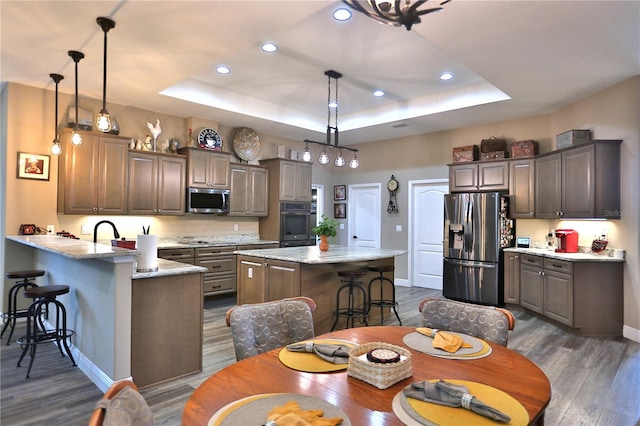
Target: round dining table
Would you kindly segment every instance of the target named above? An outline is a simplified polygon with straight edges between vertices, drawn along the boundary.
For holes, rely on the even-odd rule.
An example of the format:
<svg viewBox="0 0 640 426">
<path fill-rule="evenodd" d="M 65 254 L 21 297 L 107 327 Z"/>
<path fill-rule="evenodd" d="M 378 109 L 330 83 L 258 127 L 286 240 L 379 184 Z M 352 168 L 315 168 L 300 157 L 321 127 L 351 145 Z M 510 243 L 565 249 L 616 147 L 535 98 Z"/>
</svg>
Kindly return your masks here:
<svg viewBox="0 0 640 426">
<path fill-rule="evenodd" d="M 413 376 L 382 390 L 368 383 L 347 375 L 347 370 L 325 373 L 313 373 L 294 370 L 284 365 L 279 358 L 280 348 L 242 360 L 226 367 L 212 375 L 197 388 L 188 400 L 183 412 L 182 426 L 207 425 L 213 415 L 228 404 L 252 395 L 272 393 L 285 393 L 309 395 L 323 400 L 340 408 L 349 418 L 353 425 L 381 425 L 388 426 L 405 424 L 393 413 L 392 404 L 393 397 L 412 382 L 437 379 L 472 381 L 496 388 L 508 394 L 520 403 L 528 413 L 530 424 L 543 424 L 545 410 L 551 398 L 551 386 L 548 377 L 536 364 L 517 352 L 492 342 L 487 342 L 491 347 L 490 355 L 482 358 L 466 360 L 440 358 L 407 347 L 403 341 L 404 336 L 414 331 L 414 327 L 394 326 L 373 326 L 339 330 L 315 337 L 318 339 L 338 339 L 360 344 L 382 342 L 406 348 L 411 354 Z"/>
</svg>

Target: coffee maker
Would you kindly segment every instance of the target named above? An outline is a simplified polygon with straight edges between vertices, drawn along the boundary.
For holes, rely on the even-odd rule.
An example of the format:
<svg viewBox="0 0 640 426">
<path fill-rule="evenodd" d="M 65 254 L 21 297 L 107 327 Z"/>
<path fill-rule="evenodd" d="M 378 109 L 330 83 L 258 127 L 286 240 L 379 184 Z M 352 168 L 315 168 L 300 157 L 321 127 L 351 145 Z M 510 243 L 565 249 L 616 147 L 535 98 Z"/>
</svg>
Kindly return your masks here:
<svg viewBox="0 0 640 426">
<path fill-rule="evenodd" d="M 558 248 L 556 248 L 555 252 L 566 253 L 576 253 L 578 250 L 578 232 L 574 230 L 570 229 L 556 229 L 555 235 L 558 240 Z"/>
</svg>

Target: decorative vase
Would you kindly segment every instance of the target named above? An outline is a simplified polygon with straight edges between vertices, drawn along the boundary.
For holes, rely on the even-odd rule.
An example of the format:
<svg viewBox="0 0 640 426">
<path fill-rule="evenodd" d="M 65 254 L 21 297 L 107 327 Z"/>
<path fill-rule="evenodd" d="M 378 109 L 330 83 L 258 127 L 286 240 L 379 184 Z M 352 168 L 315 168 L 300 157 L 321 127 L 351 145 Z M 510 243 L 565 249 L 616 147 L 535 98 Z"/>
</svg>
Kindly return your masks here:
<svg viewBox="0 0 640 426">
<path fill-rule="evenodd" d="M 327 251 L 329 248 L 328 236 L 322 235 L 320 236 L 320 240 L 319 249 L 322 251 Z"/>
</svg>

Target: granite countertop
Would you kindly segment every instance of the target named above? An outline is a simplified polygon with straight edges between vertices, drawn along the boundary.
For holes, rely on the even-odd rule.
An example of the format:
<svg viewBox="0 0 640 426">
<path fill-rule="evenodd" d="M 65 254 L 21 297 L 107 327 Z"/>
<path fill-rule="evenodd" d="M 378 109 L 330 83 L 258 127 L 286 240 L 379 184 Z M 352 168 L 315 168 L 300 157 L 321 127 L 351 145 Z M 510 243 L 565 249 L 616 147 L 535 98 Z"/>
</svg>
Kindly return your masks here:
<svg viewBox="0 0 640 426">
<path fill-rule="evenodd" d="M 195 273 L 202 273 L 207 271 L 208 269 L 204 267 L 192 265 L 160 258 L 158 258 L 158 270 L 151 272 L 138 272 L 134 269 L 132 276 L 132 280 L 147 278 L 153 278 L 165 276 L 185 275 Z"/>
<path fill-rule="evenodd" d="M 505 248 L 504 252 L 515 252 L 546 257 L 556 259 L 577 262 L 624 262 L 624 250 L 611 250 L 603 252 L 603 254 L 597 254 L 589 252 L 567 253 L 558 253 L 547 249 L 535 248 L 517 248 Z"/>
<path fill-rule="evenodd" d="M 236 245 L 252 245 L 275 244 L 279 244 L 279 241 L 267 240 L 261 240 L 258 236 L 252 235 L 231 235 L 227 236 L 222 235 L 218 236 L 183 237 L 167 237 L 159 238 L 157 247 L 160 249 L 181 248 L 187 248 L 210 247 Z"/>
<path fill-rule="evenodd" d="M 97 243 L 57 236 L 45 235 L 35 235 L 31 236 L 6 236 L 7 239 L 29 246 L 46 251 L 58 254 L 73 259 L 110 258 L 129 256 L 135 256 L 139 251 L 115 247 L 105 244 Z"/>
<path fill-rule="evenodd" d="M 274 249 L 246 250 L 238 250 L 234 252 L 235 254 L 277 260 L 306 264 L 345 263 L 352 262 L 374 260 L 388 258 L 408 253 L 408 250 L 384 249 L 353 247 L 331 245 L 328 251 L 320 251 L 318 246 L 312 246 L 290 247 Z"/>
</svg>

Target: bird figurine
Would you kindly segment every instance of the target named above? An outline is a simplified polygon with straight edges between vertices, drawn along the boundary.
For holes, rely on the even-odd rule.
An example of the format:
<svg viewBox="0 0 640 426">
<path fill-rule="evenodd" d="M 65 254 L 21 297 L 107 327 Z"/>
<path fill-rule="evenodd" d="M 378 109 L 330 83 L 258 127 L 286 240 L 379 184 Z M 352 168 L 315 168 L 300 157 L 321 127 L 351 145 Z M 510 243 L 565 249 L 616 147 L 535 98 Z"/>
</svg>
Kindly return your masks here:
<svg viewBox="0 0 640 426">
<path fill-rule="evenodd" d="M 153 137 L 153 151 L 155 152 L 157 148 L 157 137 L 161 134 L 162 130 L 160 126 L 160 122 L 157 118 L 155 126 L 153 125 L 149 122 L 147 122 L 147 126 Z"/>
</svg>

